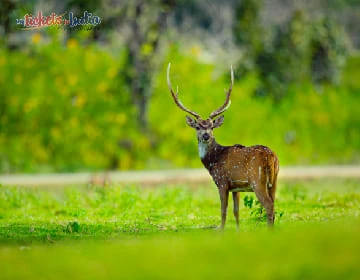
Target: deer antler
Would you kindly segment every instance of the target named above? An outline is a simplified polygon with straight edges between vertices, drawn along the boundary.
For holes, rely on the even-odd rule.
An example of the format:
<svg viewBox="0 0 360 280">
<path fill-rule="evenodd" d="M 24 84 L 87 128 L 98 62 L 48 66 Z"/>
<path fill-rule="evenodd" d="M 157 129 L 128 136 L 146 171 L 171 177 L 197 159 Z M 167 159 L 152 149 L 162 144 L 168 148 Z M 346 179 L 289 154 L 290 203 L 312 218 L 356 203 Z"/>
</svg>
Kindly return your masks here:
<svg viewBox="0 0 360 280">
<path fill-rule="evenodd" d="M 223 105 L 219 108 L 211 113 L 209 117 L 210 118 L 212 119 L 221 114 L 228 109 L 231 104 L 230 96 L 231 94 L 232 89 L 234 82 L 234 75 L 232 65 L 231 66 L 231 83 L 229 88 L 227 92 L 225 89 L 226 97 L 226 99 Z"/>
<path fill-rule="evenodd" d="M 192 115 L 197 119 L 200 118 L 200 115 L 186 108 L 179 99 L 178 96 L 178 87 L 176 93 L 174 93 L 174 92 L 171 85 L 170 76 L 170 69 L 171 63 L 168 64 L 167 73 L 167 79 L 168 87 L 177 106 L 184 111 Z"/>
</svg>

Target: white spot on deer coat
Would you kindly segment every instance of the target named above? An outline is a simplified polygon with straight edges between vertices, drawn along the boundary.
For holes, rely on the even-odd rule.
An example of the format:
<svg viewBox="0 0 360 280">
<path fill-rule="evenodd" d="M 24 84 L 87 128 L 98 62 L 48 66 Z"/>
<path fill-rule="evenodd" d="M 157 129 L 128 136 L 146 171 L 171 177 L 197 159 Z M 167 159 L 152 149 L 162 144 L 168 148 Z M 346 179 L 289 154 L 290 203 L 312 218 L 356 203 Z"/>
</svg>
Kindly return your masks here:
<svg viewBox="0 0 360 280">
<path fill-rule="evenodd" d="M 259 175 L 259 181 L 261 178 L 261 174 L 262 168 L 263 167 L 259 166 L 259 172 L 258 177 Z"/>
</svg>

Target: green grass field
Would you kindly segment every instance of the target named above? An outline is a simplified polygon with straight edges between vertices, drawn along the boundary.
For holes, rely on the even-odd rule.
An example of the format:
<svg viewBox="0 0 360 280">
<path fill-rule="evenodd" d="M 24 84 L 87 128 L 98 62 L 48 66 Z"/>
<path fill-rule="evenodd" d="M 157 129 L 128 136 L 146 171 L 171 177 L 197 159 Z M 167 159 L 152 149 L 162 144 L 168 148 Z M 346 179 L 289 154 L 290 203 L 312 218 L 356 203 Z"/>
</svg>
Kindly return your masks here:
<svg viewBox="0 0 360 280">
<path fill-rule="evenodd" d="M 138 186 L 78 187 L 51 189 L 0 187 L 0 279 L 188 279 L 232 279 L 360 279 L 360 182 L 356 180 L 319 180 L 312 181 L 282 182 L 278 186 L 275 226 L 274 230 L 267 229 L 265 219 L 259 215 L 260 209 L 251 193 L 242 193 L 241 218 L 241 229 L 237 232 L 230 204 L 227 224 L 224 233 L 216 229 L 220 222 L 220 205 L 216 188 L 212 185 L 195 187 L 170 185 L 147 188 Z"/>
</svg>

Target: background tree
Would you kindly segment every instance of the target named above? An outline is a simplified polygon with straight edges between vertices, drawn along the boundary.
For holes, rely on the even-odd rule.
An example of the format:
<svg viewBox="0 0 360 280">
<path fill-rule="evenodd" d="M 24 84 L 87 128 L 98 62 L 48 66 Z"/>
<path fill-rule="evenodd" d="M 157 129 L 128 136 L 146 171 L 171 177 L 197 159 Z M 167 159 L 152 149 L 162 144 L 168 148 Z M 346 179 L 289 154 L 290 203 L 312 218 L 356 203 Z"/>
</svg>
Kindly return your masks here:
<svg viewBox="0 0 360 280">
<path fill-rule="evenodd" d="M 167 18 L 174 6 L 174 1 L 170 0 L 161 0 L 148 2 L 144 0 L 133 1 L 129 2 L 126 8 L 126 14 L 127 18 L 126 23 L 129 29 L 128 35 L 126 43 L 128 54 L 124 72 L 120 72 L 120 75 L 125 75 L 125 80 L 130 90 L 133 102 L 136 105 L 138 113 L 138 122 L 141 128 L 145 130 L 148 128 L 148 108 L 152 90 L 152 80 L 160 58 L 158 55 L 161 36 L 164 32 L 166 28 Z"/>
<path fill-rule="evenodd" d="M 273 38 L 269 40 L 266 35 L 261 37 L 258 35 L 262 29 L 258 19 L 260 4 L 260 0 L 246 0 L 238 7 L 236 15 L 241 18 L 236 19 L 237 24 L 234 29 L 238 44 L 244 51 L 244 57 L 240 62 L 239 68 L 248 71 L 255 69 L 259 76 L 260 84 L 254 93 L 258 96 L 270 96 L 276 102 L 281 101 L 289 92 L 289 86 L 298 85 L 312 81 L 316 83 L 326 82 L 335 84 L 340 78 L 339 74 L 346 58 L 349 47 L 348 39 L 345 33 L 336 22 L 328 17 L 317 19 L 310 19 L 304 10 L 295 10 L 289 20 L 282 24 L 276 26 Z"/>
<path fill-rule="evenodd" d="M 256 57 L 263 51 L 265 39 L 264 40 L 265 34 L 264 35 L 265 29 L 261 26 L 260 17 L 260 13 L 262 6 L 262 0 L 245 0 L 239 2 L 235 8 L 235 12 L 234 35 L 235 41 L 242 49 L 243 53 L 242 57 L 242 61 L 238 70 L 241 72 L 254 70 L 255 65 L 256 61 Z"/>
<path fill-rule="evenodd" d="M 277 102 L 281 100 L 286 94 L 290 84 L 299 84 L 309 79 L 309 60 L 310 62 L 309 54 L 310 50 L 309 48 L 310 32 L 309 25 L 303 11 L 297 10 L 286 24 L 277 27 L 275 36 L 273 40 L 272 45 L 268 46 L 261 51 L 256 58 L 256 63 L 262 84 L 256 91 L 256 95 L 270 95 Z"/>
<path fill-rule="evenodd" d="M 349 40 L 344 30 L 329 17 L 325 17 L 314 24 L 310 43 L 311 53 L 311 74 L 312 78 L 315 83 L 330 83 L 335 84 L 339 83 L 341 70 L 344 65 L 347 56 L 350 48 Z"/>
</svg>

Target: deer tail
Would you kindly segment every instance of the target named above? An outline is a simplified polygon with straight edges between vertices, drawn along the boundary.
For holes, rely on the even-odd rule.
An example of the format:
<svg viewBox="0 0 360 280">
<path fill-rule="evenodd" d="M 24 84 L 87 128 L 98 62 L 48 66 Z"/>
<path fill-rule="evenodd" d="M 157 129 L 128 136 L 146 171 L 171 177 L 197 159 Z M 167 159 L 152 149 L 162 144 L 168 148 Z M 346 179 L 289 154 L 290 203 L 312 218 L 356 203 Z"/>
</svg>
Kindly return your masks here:
<svg viewBox="0 0 360 280">
<path fill-rule="evenodd" d="M 274 157 L 272 157 L 270 161 L 268 158 L 268 165 L 266 177 L 267 179 L 267 186 L 269 189 L 276 186 L 273 185 L 276 184 L 277 175 L 279 170 L 278 166 L 278 160 L 276 156 Z"/>
<path fill-rule="evenodd" d="M 279 169 L 278 159 L 275 155 L 271 160 L 271 162 L 269 162 L 267 170 L 267 190 L 269 195 L 273 202 L 275 199 L 275 195 L 277 183 L 277 177 Z"/>
</svg>

